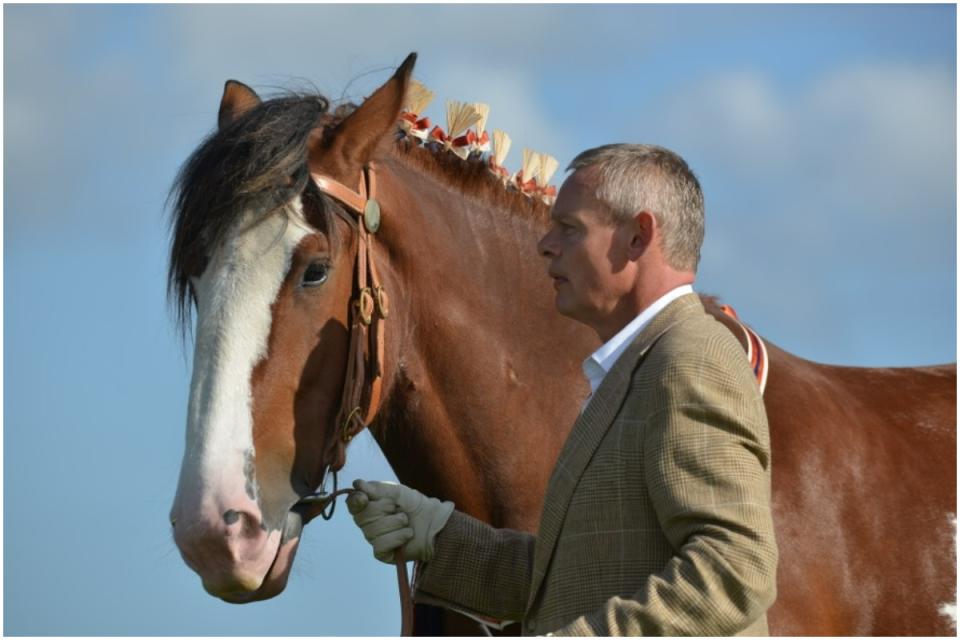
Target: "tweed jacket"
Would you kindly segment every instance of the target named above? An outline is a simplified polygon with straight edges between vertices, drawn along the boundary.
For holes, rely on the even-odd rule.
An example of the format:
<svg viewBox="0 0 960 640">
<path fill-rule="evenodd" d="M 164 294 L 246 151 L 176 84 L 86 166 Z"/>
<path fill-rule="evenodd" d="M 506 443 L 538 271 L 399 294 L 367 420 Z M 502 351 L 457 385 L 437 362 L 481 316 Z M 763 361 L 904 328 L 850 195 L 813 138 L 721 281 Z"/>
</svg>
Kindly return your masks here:
<svg viewBox="0 0 960 640">
<path fill-rule="evenodd" d="M 770 456 L 767 420 L 761 396 L 741 348 L 730 332 L 706 313 L 696 294 L 675 299 L 642 331 L 613 366 L 574 425 L 558 459 L 547 488 L 537 535 L 492 527 L 458 511 L 436 537 L 434 558 L 420 568 L 415 585 L 415 601 L 443 606 L 476 616 L 522 622 L 523 635 L 766 635 L 766 611 L 775 599 L 776 547 L 770 509 Z"/>
</svg>

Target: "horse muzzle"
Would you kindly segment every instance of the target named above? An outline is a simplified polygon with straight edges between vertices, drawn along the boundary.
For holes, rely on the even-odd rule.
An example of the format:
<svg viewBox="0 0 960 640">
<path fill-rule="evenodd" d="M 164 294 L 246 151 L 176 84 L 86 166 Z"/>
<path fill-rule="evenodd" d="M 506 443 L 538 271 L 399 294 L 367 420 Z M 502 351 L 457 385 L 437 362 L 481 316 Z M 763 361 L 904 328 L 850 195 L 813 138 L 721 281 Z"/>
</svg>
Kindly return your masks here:
<svg viewBox="0 0 960 640">
<path fill-rule="evenodd" d="M 248 503 L 243 511 L 235 510 L 206 509 L 201 507 L 182 509 L 175 508 L 174 540 L 186 564 L 201 578 L 204 589 L 212 595 L 232 603 L 240 603 L 266 599 L 279 594 L 285 587 L 302 528 L 301 519 L 297 514 L 286 516 L 281 527 L 264 525 L 259 509 Z"/>
</svg>

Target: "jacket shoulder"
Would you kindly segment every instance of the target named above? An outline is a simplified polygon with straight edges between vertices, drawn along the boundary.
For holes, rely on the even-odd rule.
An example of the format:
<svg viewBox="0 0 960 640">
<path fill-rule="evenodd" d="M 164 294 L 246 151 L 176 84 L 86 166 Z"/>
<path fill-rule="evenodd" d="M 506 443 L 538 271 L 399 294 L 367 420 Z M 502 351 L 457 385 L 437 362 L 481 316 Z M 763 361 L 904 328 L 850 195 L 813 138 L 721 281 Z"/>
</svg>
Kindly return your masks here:
<svg viewBox="0 0 960 640">
<path fill-rule="evenodd" d="M 644 398 L 657 407 L 693 400 L 706 400 L 706 396 L 738 396 L 762 403 L 746 354 L 739 342 L 725 326 L 702 310 L 698 313 L 692 313 L 665 332 L 638 363 L 632 378 L 632 386 L 635 391 L 642 391 Z"/>
<path fill-rule="evenodd" d="M 701 361 L 706 356 L 712 360 L 736 362 L 745 361 L 745 354 L 739 342 L 727 328 L 703 310 L 691 314 L 667 330 L 651 348 L 647 359 L 650 364 L 657 362 L 673 362 L 691 359 Z"/>
</svg>

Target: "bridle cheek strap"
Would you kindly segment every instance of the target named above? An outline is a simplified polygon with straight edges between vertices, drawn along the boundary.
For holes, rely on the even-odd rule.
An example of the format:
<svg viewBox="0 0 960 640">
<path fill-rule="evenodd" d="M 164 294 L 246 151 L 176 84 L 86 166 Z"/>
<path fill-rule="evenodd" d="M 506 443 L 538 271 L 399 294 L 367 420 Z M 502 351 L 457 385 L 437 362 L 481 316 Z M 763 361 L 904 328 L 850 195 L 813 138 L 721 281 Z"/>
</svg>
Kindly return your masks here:
<svg viewBox="0 0 960 640">
<path fill-rule="evenodd" d="M 349 313 L 350 333 L 346 372 L 340 406 L 336 420 L 337 432 L 334 443 L 337 453 L 331 466 L 335 471 L 341 469 L 345 461 L 344 446 L 369 424 L 378 411 L 381 405 L 385 346 L 383 320 L 389 315 L 389 302 L 376 267 L 373 242 L 373 234 L 379 226 L 379 205 L 376 199 L 376 180 L 373 165 L 364 166 L 359 193 L 328 176 L 312 173 L 312 178 L 318 189 L 342 203 L 357 219 L 357 245 L 355 267 L 355 287 L 356 297 L 351 300 Z"/>
</svg>

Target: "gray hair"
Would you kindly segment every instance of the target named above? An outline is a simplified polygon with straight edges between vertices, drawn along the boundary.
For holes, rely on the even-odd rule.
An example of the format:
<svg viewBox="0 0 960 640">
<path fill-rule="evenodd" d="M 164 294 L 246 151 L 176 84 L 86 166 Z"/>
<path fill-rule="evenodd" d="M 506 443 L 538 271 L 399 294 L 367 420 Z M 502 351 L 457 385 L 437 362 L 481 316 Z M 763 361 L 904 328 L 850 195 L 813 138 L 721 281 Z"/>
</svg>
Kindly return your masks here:
<svg viewBox="0 0 960 640">
<path fill-rule="evenodd" d="M 663 241 L 663 252 L 668 263 L 675 269 L 697 271 L 704 234 L 704 198 L 697 178 L 684 160 L 672 151 L 653 145 L 629 144 L 610 144 L 587 150 L 575 157 L 567 169 L 575 171 L 592 168 L 597 178 L 596 198 L 609 208 L 616 222 L 632 219 L 638 212 L 645 210 L 652 213 L 661 229 Z"/>
</svg>

